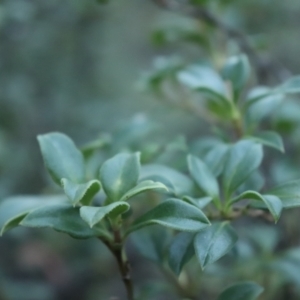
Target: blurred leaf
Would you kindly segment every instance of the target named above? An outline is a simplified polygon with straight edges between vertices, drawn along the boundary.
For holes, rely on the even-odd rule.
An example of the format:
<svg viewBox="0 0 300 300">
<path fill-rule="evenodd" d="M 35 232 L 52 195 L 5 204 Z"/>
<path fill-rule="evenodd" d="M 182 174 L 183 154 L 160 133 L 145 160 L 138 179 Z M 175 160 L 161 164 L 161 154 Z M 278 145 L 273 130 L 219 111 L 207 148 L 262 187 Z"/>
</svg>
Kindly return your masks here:
<svg viewBox="0 0 300 300">
<path fill-rule="evenodd" d="M 207 196 L 211 196 L 212 198 L 217 199 L 219 198 L 219 188 L 218 183 L 216 179 L 207 166 L 201 160 L 194 156 L 190 155 L 188 155 L 187 159 L 189 171 L 192 177 L 200 188 Z"/>
<path fill-rule="evenodd" d="M 146 226 L 157 224 L 181 231 L 197 231 L 202 229 L 210 225 L 210 222 L 202 211 L 194 206 L 187 203 L 181 200 L 177 199 L 168 199 L 163 202 L 137 219 L 132 225 L 129 229 L 129 233 L 130 232 L 134 231 Z"/>
<path fill-rule="evenodd" d="M 195 254 L 193 242 L 194 241 L 195 233 L 183 232 L 176 235 L 173 240 L 169 250 L 169 265 L 173 272 L 178 276 L 180 273 L 183 267 L 194 255 Z"/>
<path fill-rule="evenodd" d="M 289 94 L 299 93 L 300 91 L 300 76 L 295 76 L 290 78 L 281 85 L 274 90 L 278 93 Z"/>
<path fill-rule="evenodd" d="M 274 219 L 276 223 L 279 219 L 283 206 L 281 201 L 279 197 L 272 195 L 262 195 L 255 191 L 246 191 L 240 195 L 235 198 L 231 200 L 231 203 L 234 203 L 240 200 L 246 199 L 262 201 L 266 206 L 274 218 Z"/>
<path fill-rule="evenodd" d="M 263 156 L 262 146 L 258 144 L 251 141 L 243 140 L 233 145 L 229 151 L 229 156 L 227 159 L 224 171 L 223 178 L 223 183 L 226 197 L 229 197 L 250 175 L 254 170 L 258 168 L 261 163 Z"/>
<path fill-rule="evenodd" d="M 70 235 L 75 238 L 79 238 L 79 239 L 105 235 L 104 231 L 102 229 L 98 228 L 91 229 L 81 218 L 79 212 L 79 207 L 74 207 L 68 204 L 58 204 L 54 205 L 46 205 L 42 207 L 36 209 L 29 213 L 19 224 L 26 227 L 45 228 L 51 228 L 57 231 L 66 233 Z"/>
<path fill-rule="evenodd" d="M 54 132 L 38 136 L 38 139 L 45 164 L 49 172 L 53 179 L 56 183 L 60 184 L 62 178 L 66 178 L 70 180 L 75 183 L 82 183 L 85 179 L 85 170 L 84 159 L 82 154 L 76 147 L 72 140 L 67 136 L 61 133 Z"/>
<path fill-rule="evenodd" d="M 81 203 L 86 205 L 90 204 L 94 196 L 98 193 L 101 188 L 101 183 L 97 180 L 92 180 L 86 183 L 78 184 L 79 183 L 74 183 L 71 181 L 65 178 L 61 179 L 61 183 L 63 187 L 65 193 L 71 202 L 74 206 L 81 202 Z"/>
<path fill-rule="evenodd" d="M 128 211 L 130 207 L 130 205 L 126 202 L 115 202 L 105 206 L 99 207 L 82 206 L 80 209 L 80 215 L 83 220 L 92 228 L 93 227 L 98 223 L 106 216 L 108 216 L 112 218 L 115 218 L 120 215 Z"/>
<path fill-rule="evenodd" d="M 263 292 L 263 288 L 257 284 L 252 282 L 242 282 L 244 283 L 239 283 L 232 286 L 223 291 L 217 300 L 254 300 Z"/>
<path fill-rule="evenodd" d="M 182 199 L 187 202 L 201 209 L 205 208 L 213 199 L 212 197 L 193 198 L 193 197 L 188 196 L 184 196 Z"/>
<path fill-rule="evenodd" d="M 127 192 L 120 200 L 121 201 L 125 201 L 137 195 L 146 191 L 153 190 L 161 190 L 168 191 L 168 188 L 163 184 L 159 182 L 155 182 L 150 180 L 146 180 L 141 182 L 136 186 Z"/>
<path fill-rule="evenodd" d="M 276 149 L 282 152 L 284 152 L 284 147 L 283 142 L 281 137 L 278 133 L 271 131 L 264 131 L 259 133 L 254 136 L 247 136 L 246 138 L 253 140 L 263 145 L 271 147 Z"/>
<path fill-rule="evenodd" d="M 232 84 L 234 95 L 235 101 L 237 101 L 239 96 L 239 95 L 249 79 L 250 75 L 251 69 L 248 58 L 246 55 L 242 54 L 235 56 L 229 58 L 226 62 L 221 72 L 222 76 L 223 76 L 224 80 L 229 80 Z"/>
<path fill-rule="evenodd" d="M 233 229 L 227 221 L 222 223 L 217 223 L 203 230 L 196 234 L 194 242 L 195 252 L 200 264 L 203 270 L 208 264 L 211 264 L 219 259 L 227 253 L 234 245 L 238 239 L 237 235 Z"/>
<path fill-rule="evenodd" d="M 103 186 L 103 188 L 106 194 L 111 201 L 119 201 L 122 197 L 122 196 L 136 185 L 139 177 L 140 168 L 140 164 L 139 160 L 140 155 L 139 153 L 131 154 L 121 153 L 108 160 L 104 162 L 100 170 L 100 180 Z"/>
<path fill-rule="evenodd" d="M 89 157 L 96 151 L 103 148 L 111 143 L 111 136 L 106 134 L 103 134 L 97 139 L 81 147 L 81 151 L 83 154 L 85 158 L 87 158 Z"/>
</svg>

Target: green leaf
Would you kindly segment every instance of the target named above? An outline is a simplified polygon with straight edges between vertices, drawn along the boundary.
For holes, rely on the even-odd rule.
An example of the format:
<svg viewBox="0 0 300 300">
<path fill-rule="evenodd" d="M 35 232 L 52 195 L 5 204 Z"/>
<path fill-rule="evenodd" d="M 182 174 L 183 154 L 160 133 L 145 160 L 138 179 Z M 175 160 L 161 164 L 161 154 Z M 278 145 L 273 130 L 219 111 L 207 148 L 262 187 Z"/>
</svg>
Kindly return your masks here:
<svg viewBox="0 0 300 300">
<path fill-rule="evenodd" d="M 231 204 L 241 200 L 245 199 L 262 201 L 266 206 L 274 218 L 274 219 L 276 223 L 279 219 L 283 206 L 281 201 L 279 197 L 272 195 L 262 195 L 259 193 L 255 191 L 246 191 L 240 195 L 235 198 L 231 200 Z"/>
<path fill-rule="evenodd" d="M 57 231 L 66 233 L 70 235 L 75 238 L 88 238 L 98 236 L 102 236 L 106 234 L 101 228 L 95 228 L 91 229 L 81 218 L 79 212 L 79 207 L 74 207 L 69 204 L 57 204 L 55 205 L 46 205 L 42 207 L 36 209 L 29 213 L 19 224 L 26 227 L 45 228 L 51 228 Z"/>
<path fill-rule="evenodd" d="M 44 161 L 45 164 L 49 172 L 53 179 L 56 183 L 60 184 L 62 178 L 66 178 L 70 180 L 75 183 L 82 183 L 85 179 L 85 170 L 84 159 L 82 154 L 76 147 L 73 141 L 67 136 L 61 133 L 54 132 L 38 136 L 38 140 Z"/>
<path fill-rule="evenodd" d="M 262 146 L 258 144 L 251 141 L 246 140 L 242 140 L 231 147 L 228 158 L 226 163 L 224 172 L 223 177 L 223 183 L 226 197 L 229 197 L 249 176 L 254 170 L 258 168 L 261 163 L 263 156 Z"/>
<path fill-rule="evenodd" d="M 231 81 L 236 100 L 237 100 L 238 96 L 243 88 L 246 84 L 249 79 L 251 70 L 248 58 L 246 55 L 242 54 L 240 55 L 234 56 L 229 58 L 226 62 L 221 73 L 224 79 L 227 80 Z"/>
<path fill-rule="evenodd" d="M 293 180 L 280 185 L 268 191 L 268 194 L 274 195 L 280 198 L 282 202 L 284 208 L 290 208 L 299 207 L 300 205 L 300 180 Z"/>
<path fill-rule="evenodd" d="M 93 198 L 99 191 L 101 187 L 100 181 L 96 180 L 92 180 L 86 183 L 78 184 L 79 183 L 74 183 L 71 181 L 65 178 L 61 179 L 61 183 L 63 187 L 65 193 L 71 202 L 74 206 L 81 202 L 81 203 L 86 205 L 90 204 Z"/>
<path fill-rule="evenodd" d="M 196 207 L 178 199 L 168 199 L 160 204 L 137 219 L 129 229 L 128 233 L 139 229 L 146 226 L 157 224 L 177 230 L 184 231 L 198 231 L 210 225 L 210 222 L 202 211 Z"/>
<path fill-rule="evenodd" d="M 246 138 L 257 142 L 263 145 L 271 147 L 276 149 L 282 152 L 284 152 L 284 147 L 283 142 L 281 137 L 278 133 L 271 131 L 264 131 L 259 133 L 254 136 L 247 136 Z"/>
<path fill-rule="evenodd" d="M 130 190 L 122 197 L 120 201 L 125 201 L 137 195 L 146 191 L 153 190 L 157 190 L 157 189 L 161 190 L 168 191 L 168 188 L 163 184 L 159 182 L 155 182 L 151 180 L 146 180 L 139 183 L 139 184 Z"/>
<path fill-rule="evenodd" d="M 178 196 L 187 194 L 190 195 L 194 193 L 195 189 L 195 185 L 191 179 L 185 175 L 173 169 L 163 165 L 155 164 L 150 164 L 148 165 L 144 165 L 141 169 L 141 173 L 140 180 L 149 180 L 158 181 L 166 185 L 169 190 L 174 196 Z"/>
<path fill-rule="evenodd" d="M 128 211 L 130 207 L 129 203 L 123 202 L 116 202 L 102 207 L 96 207 L 84 206 L 80 208 L 80 215 L 83 220 L 92 228 L 93 227 L 101 221 L 105 216 L 110 216 L 108 217 L 114 218 Z"/>
<path fill-rule="evenodd" d="M 193 243 L 195 235 L 195 233 L 183 232 L 178 234 L 177 234 L 173 240 L 169 250 L 169 255 L 168 259 L 169 265 L 170 267 L 177 276 L 179 275 L 184 265 L 193 257 L 195 253 Z"/>
<path fill-rule="evenodd" d="M 17 227 L 24 217 L 30 212 L 39 207 L 41 207 L 50 202 L 57 203 L 65 201 L 65 197 L 59 196 L 18 196 L 9 198 L 1 202 L 0 207 L 0 234 L 3 235 L 3 233 L 15 227 Z"/>
<path fill-rule="evenodd" d="M 187 159 L 189 171 L 192 177 L 200 188 L 207 196 L 211 196 L 215 199 L 219 199 L 219 188 L 217 180 L 206 165 L 206 164 L 196 157 L 192 155 L 188 155 Z"/>
<path fill-rule="evenodd" d="M 133 154 L 121 153 L 106 161 L 105 161 L 100 170 L 100 180 L 103 186 L 104 191 L 110 200 L 115 201 L 119 201 L 128 191 L 136 186 L 139 177 L 140 165 L 140 154 L 138 153 Z"/>
<path fill-rule="evenodd" d="M 277 93 L 290 94 L 300 93 L 300 76 L 295 76 L 290 78 L 281 85 L 276 88 L 275 90 Z"/>
<path fill-rule="evenodd" d="M 195 253 L 200 263 L 202 270 L 208 265 L 216 261 L 229 252 L 236 242 L 238 238 L 237 235 L 231 226 L 226 222 L 221 223 L 217 223 L 199 232 L 196 236 L 194 240 Z"/>
<path fill-rule="evenodd" d="M 225 289 L 218 298 L 217 300 L 255 300 L 262 293 L 264 289 L 262 287 L 257 284 L 253 282 L 242 282 L 229 287 L 229 288 Z"/>
<path fill-rule="evenodd" d="M 246 108 L 246 109 L 257 102 L 266 98 L 272 98 L 269 96 L 272 96 L 276 94 L 271 88 L 264 86 L 259 86 L 252 89 L 249 94 L 246 98 L 246 104 L 245 102 Z"/>
<path fill-rule="evenodd" d="M 201 209 L 205 208 L 213 199 L 212 197 L 193 198 L 193 197 L 188 196 L 184 196 L 182 199 L 186 202 L 187 202 Z"/>
</svg>

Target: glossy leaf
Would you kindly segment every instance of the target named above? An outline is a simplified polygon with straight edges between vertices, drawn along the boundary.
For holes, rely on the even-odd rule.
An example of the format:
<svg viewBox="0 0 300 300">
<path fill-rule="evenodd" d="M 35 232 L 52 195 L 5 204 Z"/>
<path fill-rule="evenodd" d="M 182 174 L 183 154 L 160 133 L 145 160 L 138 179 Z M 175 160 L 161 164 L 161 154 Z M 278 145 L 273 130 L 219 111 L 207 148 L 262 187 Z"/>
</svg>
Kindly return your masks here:
<svg viewBox="0 0 300 300">
<path fill-rule="evenodd" d="M 281 201 L 279 197 L 272 195 L 262 195 L 257 192 L 253 191 L 247 191 L 232 200 L 231 203 L 237 202 L 237 201 L 245 199 L 262 201 L 266 206 L 274 218 L 274 219 L 276 223 L 279 219 L 283 206 Z"/>
<path fill-rule="evenodd" d="M 284 152 L 284 147 L 283 142 L 281 137 L 278 133 L 271 131 L 264 131 L 259 133 L 254 136 L 248 136 L 247 138 L 255 141 L 263 145 L 274 148 L 282 152 Z"/>
<path fill-rule="evenodd" d="M 178 234 L 177 234 L 173 240 L 169 250 L 169 255 L 168 259 L 170 268 L 171 268 L 176 275 L 179 275 L 183 267 L 193 256 L 195 254 L 193 242 L 194 241 L 195 233 L 183 232 Z"/>
<path fill-rule="evenodd" d="M 136 186 L 139 177 L 140 165 L 140 154 L 138 153 L 133 154 L 121 153 L 106 161 L 105 161 L 100 170 L 100 180 L 103 186 L 104 191 L 110 200 L 114 201 L 118 201 L 131 189 Z"/>
<path fill-rule="evenodd" d="M 155 164 L 150 164 L 148 165 L 144 165 L 141 169 L 141 173 L 140 180 L 149 180 L 158 181 L 166 185 L 170 192 L 175 196 L 186 195 L 186 194 L 191 195 L 195 192 L 195 185 L 191 179 L 185 175 L 173 169 L 163 165 Z"/>
<path fill-rule="evenodd" d="M 242 54 L 240 55 L 234 56 L 229 58 L 226 62 L 221 72 L 222 75 L 225 80 L 229 80 L 232 84 L 234 94 L 239 94 L 249 79 L 251 70 L 248 58 L 246 55 Z"/>
<path fill-rule="evenodd" d="M 92 180 L 86 183 L 78 184 L 79 183 L 74 183 L 71 181 L 65 178 L 63 178 L 61 182 L 65 193 L 71 202 L 74 206 L 78 204 L 80 202 L 86 205 L 90 204 L 93 198 L 99 191 L 101 187 L 100 181 L 96 180 Z"/>
<path fill-rule="evenodd" d="M 202 270 L 208 265 L 216 261 L 229 252 L 236 242 L 238 238 L 237 235 L 230 225 L 226 222 L 215 224 L 199 232 L 195 237 L 194 243 L 195 251 L 197 257 L 200 263 Z"/>
<path fill-rule="evenodd" d="M 84 206 L 80 208 L 80 215 L 83 220 L 92 228 L 93 227 L 101 221 L 105 216 L 110 216 L 108 217 L 114 218 L 124 213 L 129 210 L 130 206 L 128 203 L 124 202 L 115 202 L 108 205 L 100 207 L 96 207 Z"/>
<path fill-rule="evenodd" d="M 280 185 L 268 191 L 268 194 L 274 195 L 280 198 L 282 202 L 284 208 L 288 208 L 299 207 L 300 205 L 300 180 L 293 180 Z"/>
<path fill-rule="evenodd" d="M 70 235 L 75 238 L 88 238 L 96 236 L 101 236 L 105 234 L 103 230 L 99 228 L 95 228 L 91 229 L 81 218 L 79 212 L 79 207 L 74 207 L 69 204 L 58 204 L 54 205 L 49 205 L 43 206 L 34 210 L 27 215 L 19 224 L 26 227 L 45 228 L 51 228 L 57 231 L 66 233 Z"/>
<path fill-rule="evenodd" d="M 15 227 L 17 227 L 24 217 L 30 212 L 39 207 L 41 207 L 48 203 L 57 203 L 65 201 L 65 197 L 61 196 L 15 196 L 17 197 L 12 197 L 5 200 L 1 202 L 0 207 L 0 234 L 3 235 L 3 233 Z"/>
<path fill-rule="evenodd" d="M 146 191 L 153 190 L 169 191 L 168 190 L 168 188 L 163 184 L 159 182 L 155 182 L 150 180 L 146 180 L 141 182 L 136 186 L 130 190 L 122 197 L 120 201 L 125 201 L 137 195 Z"/>
<path fill-rule="evenodd" d="M 37 136 L 44 161 L 47 168 L 54 181 L 59 184 L 62 178 L 66 178 L 76 183 L 82 183 L 85 179 L 85 170 L 84 159 L 82 154 L 76 147 L 73 141 L 67 136 L 61 133 L 55 132 Z"/>
<path fill-rule="evenodd" d="M 168 199 L 160 204 L 137 219 L 133 224 L 131 228 L 129 228 L 129 232 L 134 231 L 146 226 L 157 224 L 167 227 L 182 231 L 197 231 L 202 229 L 210 225 L 210 222 L 202 211 L 196 207 L 181 200 L 177 199 Z"/>
<path fill-rule="evenodd" d="M 206 164 L 196 157 L 190 154 L 187 158 L 188 165 L 189 171 L 191 175 L 197 184 L 200 188 L 205 194 L 214 198 L 218 198 L 219 196 L 219 188 L 217 180 L 206 165 Z"/>
<path fill-rule="evenodd" d="M 263 292 L 263 288 L 257 284 L 252 282 L 242 282 L 229 287 L 223 291 L 217 300 L 253 300 L 257 299 L 259 295 Z"/>
<path fill-rule="evenodd" d="M 225 167 L 223 177 L 223 183 L 225 191 L 227 197 L 231 195 L 249 176 L 254 170 L 258 168 L 261 163 L 263 156 L 262 146 L 258 144 L 251 141 L 246 140 L 242 140 L 231 147 L 227 161 Z"/>
</svg>

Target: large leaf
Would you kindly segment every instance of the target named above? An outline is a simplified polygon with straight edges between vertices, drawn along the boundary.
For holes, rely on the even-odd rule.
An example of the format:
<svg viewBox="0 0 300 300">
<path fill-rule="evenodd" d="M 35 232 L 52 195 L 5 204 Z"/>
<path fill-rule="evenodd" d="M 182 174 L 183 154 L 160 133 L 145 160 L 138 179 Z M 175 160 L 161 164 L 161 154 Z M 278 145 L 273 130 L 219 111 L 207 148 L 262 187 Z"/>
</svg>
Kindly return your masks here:
<svg viewBox="0 0 300 300">
<path fill-rule="evenodd" d="M 204 193 L 208 196 L 210 196 L 215 199 L 219 198 L 219 188 L 217 180 L 206 165 L 206 164 L 196 157 L 190 154 L 187 158 L 188 165 L 189 171 L 191 175 L 197 184 Z"/>
<path fill-rule="evenodd" d="M 141 169 L 141 173 L 140 180 L 150 180 L 162 182 L 165 186 L 166 185 L 171 193 L 176 196 L 187 195 L 185 194 L 192 195 L 195 190 L 195 185 L 191 179 L 185 175 L 173 169 L 163 165 L 155 164 L 150 164 L 148 165 L 144 165 Z"/>
<path fill-rule="evenodd" d="M 284 208 L 288 208 L 299 207 L 300 205 L 300 180 L 293 180 L 280 185 L 268 191 L 268 194 L 274 195 L 280 198 L 282 202 Z"/>
<path fill-rule="evenodd" d="M 44 162 L 49 172 L 56 183 L 60 184 L 61 178 L 66 178 L 76 183 L 80 183 L 84 181 L 85 177 L 85 170 L 84 159 L 82 154 L 76 147 L 72 140 L 67 136 L 61 133 L 55 132 L 37 136 L 38 140 L 41 150 Z"/>
<path fill-rule="evenodd" d="M 182 232 L 182 233 L 177 234 L 172 242 L 172 243 L 169 250 L 169 260 L 168 258 L 170 268 L 171 268 L 176 275 L 179 275 L 183 267 L 193 256 L 195 254 L 193 242 L 194 241 L 195 233 L 186 232 Z"/>
<path fill-rule="evenodd" d="M 157 224 L 167 227 L 182 231 L 198 231 L 210 225 L 209 221 L 202 211 L 198 208 L 181 200 L 177 199 L 168 199 L 160 204 L 137 219 L 129 229 L 128 233 L 139 229 L 146 226 Z"/>
<path fill-rule="evenodd" d="M 106 194 L 111 201 L 119 201 L 125 193 L 131 189 L 136 186 L 139 177 L 140 165 L 140 154 L 138 153 L 133 154 L 121 153 L 106 161 L 102 166 L 100 170 L 100 180 L 103 186 L 103 188 Z"/>
<path fill-rule="evenodd" d="M 41 207 L 48 203 L 57 203 L 62 202 L 66 200 L 64 196 L 17 196 L 15 197 L 9 198 L 1 202 L 0 207 L 0 229 L 1 229 L 0 233 L 1 235 L 5 232 L 19 225 L 23 218 L 30 212 L 39 207 Z"/>
<path fill-rule="evenodd" d="M 229 58 L 226 62 L 221 72 L 222 75 L 225 80 L 229 80 L 232 84 L 233 90 L 236 97 L 234 98 L 237 98 L 242 89 L 245 85 L 249 79 L 250 75 L 251 68 L 250 67 L 249 61 L 246 55 L 242 54 L 240 55 L 234 56 Z"/>
<path fill-rule="evenodd" d="M 124 202 L 115 202 L 106 206 L 100 207 L 96 207 L 84 206 L 80 208 L 80 215 L 83 220 L 92 228 L 93 227 L 97 224 L 106 216 L 108 216 L 114 218 L 124 213 L 129 210 L 130 206 L 128 203 Z"/>
<path fill-rule="evenodd" d="M 95 228 L 91 229 L 81 218 L 79 212 L 79 207 L 74 207 L 69 204 L 58 204 L 54 205 L 46 205 L 42 207 L 36 209 L 29 213 L 19 224 L 26 227 L 45 228 L 51 228 L 57 231 L 66 233 L 70 235 L 75 238 L 88 238 L 96 236 L 100 236 L 105 235 L 104 231 L 99 228 Z"/>
<path fill-rule="evenodd" d="M 207 265 L 216 261 L 226 254 L 233 247 L 237 240 L 237 235 L 227 221 L 222 223 L 217 223 L 199 232 L 196 236 L 194 242 L 195 252 L 198 259 L 203 270 Z"/>
<path fill-rule="evenodd" d="M 130 190 L 122 197 L 120 201 L 125 201 L 137 195 L 146 191 L 153 190 L 157 190 L 168 191 L 168 188 L 163 184 L 159 182 L 155 182 L 150 180 L 146 180 L 141 182 L 136 186 Z"/>
<path fill-rule="evenodd" d="M 262 146 L 258 144 L 247 140 L 243 140 L 233 145 L 231 149 L 230 149 L 223 176 L 223 183 L 226 197 L 229 197 L 249 176 L 254 170 L 258 168 L 261 163 L 263 156 Z"/>
<path fill-rule="evenodd" d="M 63 178 L 61 182 L 65 193 L 68 197 L 71 202 L 74 206 L 78 204 L 80 202 L 83 204 L 90 204 L 93 198 L 99 191 L 101 187 L 100 181 L 96 180 L 92 180 L 86 183 L 82 183 L 82 184 L 75 183 L 65 178 Z"/>
<path fill-rule="evenodd" d="M 257 284 L 253 282 L 243 282 L 234 285 L 224 290 L 218 298 L 217 300 L 255 300 L 262 293 L 264 289 L 260 286 Z"/>
<path fill-rule="evenodd" d="M 282 152 L 284 152 L 284 147 L 283 142 L 281 137 L 278 133 L 271 131 L 264 131 L 259 133 L 254 136 L 248 136 L 247 138 L 255 141 L 263 145 L 271 147 L 276 149 Z"/>
<path fill-rule="evenodd" d="M 243 199 L 256 200 L 260 201 L 265 204 L 268 209 L 272 215 L 276 223 L 279 219 L 283 206 L 281 201 L 279 197 L 272 195 L 262 195 L 259 193 L 255 191 L 246 191 L 232 200 L 231 203 L 233 203 Z"/>
</svg>

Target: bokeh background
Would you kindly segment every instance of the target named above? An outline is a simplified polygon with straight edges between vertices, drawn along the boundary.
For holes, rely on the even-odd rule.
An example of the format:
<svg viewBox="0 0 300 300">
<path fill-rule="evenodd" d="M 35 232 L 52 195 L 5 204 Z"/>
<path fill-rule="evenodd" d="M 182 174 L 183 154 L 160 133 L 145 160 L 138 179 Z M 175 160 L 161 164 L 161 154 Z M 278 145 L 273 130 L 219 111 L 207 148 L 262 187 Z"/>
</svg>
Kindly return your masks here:
<svg viewBox="0 0 300 300">
<path fill-rule="evenodd" d="M 193 28 L 195 21 L 181 15 L 163 10 L 149 0 L 113 0 L 103 6 L 92 0 L 1 0 L 0 5 L 0 199 L 17 194 L 36 194 L 47 193 L 53 189 L 44 169 L 36 140 L 38 134 L 54 131 L 66 132 L 80 147 L 99 137 L 112 144 L 109 153 L 128 148 L 136 149 L 143 146 L 141 140 L 146 139 L 155 148 L 158 141 L 171 145 L 166 148 L 171 154 L 160 155 L 159 161 L 167 164 L 184 143 L 182 136 L 186 137 L 188 143 L 211 133 L 207 125 L 192 114 L 170 106 L 154 96 L 141 91 L 140 79 L 143 73 L 152 68 L 154 60 L 161 56 L 180 55 L 189 60 L 223 59 L 235 46 L 217 30 L 210 32 L 213 45 L 224 45 L 211 55 L 197 45 L 183 41 L 171 35 L 168 43 L 157 43 L 157 32 L 170 28 Z M 45 231 L 21 229 L 14 229 L 0 240 L 0 300 L 48 300 L 52 299 L 95 300 L 109 299 L 112 295 L 124 299 L 122 282 L 118 279 L 116 267 L 107 250 L 98 241 L 90 240 L 84 242 L 74 240 L 65 235 L 46 230 Z M 242 1 L 229 1 L 225 6 L 211 5 L 215 14 L 229 24 L 244 31 L 255 44 L 261 56 L 273 59 L 290 74 L 300 74 L 300 2 L 296 0 L 246 0 Z M 269 123 L 285 135 L 289 157 L 280 157 L 285 163 L 276 166 L 270 182 L 280 181 L 282 173 L 288 179 L 297 177 L 299 173 L 294 163 L 299 159 L 299 136 L 300 110 L 296 97 L 278 118 Z M 135 247 L 129 244 L 129 256 L 133 265 L 135 281 L 146 287 L 155 279 L 159 279 L 163 275 L 153 263 L 143 259 Z M 296 252 L 289 266 L 283 264 L 282 268 L 292 278 L 285 289 L 285 299 L 298 299 L 299 294 L 289 284 L 300 283 L 300 252 Z M 273 251 L 281 240 L 268 226 L 266 231 L 271 240 L 268 245 L 260 246 L 268 253 Z M 294 222 L 291 226 L 291 235 L 289 246 L 298 246 L 299 241 Z M 148 295 L 143 299 L 178 299 L 173 295 L 167 293 L 160 297 Z M 212 286 L 220 281 L 210 280 Z M 271 78 L 269 83 L 273 85 L 276 80 Z"/>
</svg>

